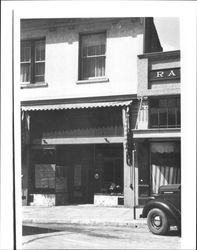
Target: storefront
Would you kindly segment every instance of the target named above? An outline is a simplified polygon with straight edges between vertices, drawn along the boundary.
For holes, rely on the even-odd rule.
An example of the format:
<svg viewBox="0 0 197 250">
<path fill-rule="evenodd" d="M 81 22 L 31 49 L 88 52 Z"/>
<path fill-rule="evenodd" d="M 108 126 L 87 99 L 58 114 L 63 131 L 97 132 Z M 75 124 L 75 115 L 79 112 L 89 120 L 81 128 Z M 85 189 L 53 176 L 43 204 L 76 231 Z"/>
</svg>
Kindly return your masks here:
<svg viewBox="0 0 197 250">
<path fill-rule="evenodd" d="M 113 182 L 120 189 L 113 192 L 121 194 L 123 193 L 123 148 L 122 144 L 116 144 L 110 145 L 106 144 L 87 144 L 85 145 L 59 145 L 43 147 L 33 147 L 31 150 L 31 166 L 29 172 L 30 184 L 30 202 L 35 205 L 50 205 L 60 205 L 86 203 L 94 203 L 94 194 L 111 194 L 110 187 Z"/>
<path fill-rule="evenodd" d="M 147 140 L 144 142 L 138 142 L 137 160 L 138 170 L 138 198 L 137 205 L 143 205 L 147 201 L 148 197 L 154 194 L 158 194 L 158 190 L 161 185 L 181 183 L 181 153 L 180 155 L 181 149 L 180 140 L 167 140 L 169 141 L 161 140 Z"/>
<path fill-rule="evenodd" d="M 128 126 L 128 118 L 126 110 L 132 102 L 121 102 L 102 107 L 81 108 L 83 105 L 75 109 L 51 110 L 52 106 L 48 106 L 48 110 L 38 110 L 34 107 L 26 107 L 23 116 L 23 131 L 22 135 L 23 149 L 22 157 L 23 161 L 23 167 L 22 171 L 23 177 L 23 189 L 26 205 L 59 205 L 103 202 L 109 205 L 124 205 L 124 174 L 126 149 L 125 145 L 127 136 L 124 126 Z M 116 196 L 116 203 L 110 203 L 108 197 Z"/>
</svg>

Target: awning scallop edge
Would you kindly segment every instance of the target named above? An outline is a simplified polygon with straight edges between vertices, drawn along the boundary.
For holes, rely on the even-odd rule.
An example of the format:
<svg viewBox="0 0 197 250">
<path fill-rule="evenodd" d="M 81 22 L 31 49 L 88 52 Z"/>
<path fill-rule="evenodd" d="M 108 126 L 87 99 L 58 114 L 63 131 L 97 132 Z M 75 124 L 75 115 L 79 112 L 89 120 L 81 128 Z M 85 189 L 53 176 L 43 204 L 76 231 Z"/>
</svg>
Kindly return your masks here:
<svg viewBox="0 0 197 250">
<path fill-rule="evenodd" d="M 57 104 L 47 104 L 35 105 L 37 104 L 31 105 L 22 105 L 21 109 L 23 110 L 21 111 L 38 111 L 53 110 L 57 110 L 76 109 L 80 109 L 93 108 L 110 107 L 129 106 L 132 102 L 132 100 L 128 100 L 130 101 L 123 101 L 105 102 L 100 102 L 82 103 L 75 103 Z"/>
</svg>

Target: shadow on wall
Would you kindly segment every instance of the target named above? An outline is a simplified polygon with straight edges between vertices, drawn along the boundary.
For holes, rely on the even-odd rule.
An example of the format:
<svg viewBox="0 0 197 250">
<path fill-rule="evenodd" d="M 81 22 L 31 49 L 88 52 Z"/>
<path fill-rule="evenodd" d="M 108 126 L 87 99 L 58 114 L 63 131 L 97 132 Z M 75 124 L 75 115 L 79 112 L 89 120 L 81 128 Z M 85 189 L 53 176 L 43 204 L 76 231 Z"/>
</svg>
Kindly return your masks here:
<svg viewBox="0 0 197 250">
<path fill-rule="evenodd" d="M 47 41 L 47 44 L 62 43 L 66 43 L 71 44 L 79 40 L 79 33 L 95 32 L 95 30 L 101 31 L 108 30 L 108 38 L 127 37 L 136 37 L 138 35 L 143 33 L 143 24 L 140 18 L 136 18 L 77 18 L 55 19 L 29 19 L 21 20 L 21 29 L 22 33 L 27 35 L 31 37 L 39 31 L 44 34 L 49 34 Z"/>
</svg>

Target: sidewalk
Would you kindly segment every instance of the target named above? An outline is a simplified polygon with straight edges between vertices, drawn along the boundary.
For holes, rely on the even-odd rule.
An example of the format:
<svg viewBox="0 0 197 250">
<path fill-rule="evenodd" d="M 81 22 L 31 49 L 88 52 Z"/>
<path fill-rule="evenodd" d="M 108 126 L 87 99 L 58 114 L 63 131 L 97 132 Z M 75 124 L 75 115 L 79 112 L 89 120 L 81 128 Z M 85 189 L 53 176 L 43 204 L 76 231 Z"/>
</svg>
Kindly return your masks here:
<svg viewBox="0 0 197 250">
<path fill-rule="evenodd" d="M 131 208 L 117 207 L 100 207 L 87 204 L 89 205 L 73 205 L 63 206 L 45 207 L 23 206 L 23 223 L 54 223 L 74 224 L 93 225 L 117 226 L 140 227 L 146 227 L 146 219 L 141 219 L 133 220 L 133 211 Z"/>
</svg>

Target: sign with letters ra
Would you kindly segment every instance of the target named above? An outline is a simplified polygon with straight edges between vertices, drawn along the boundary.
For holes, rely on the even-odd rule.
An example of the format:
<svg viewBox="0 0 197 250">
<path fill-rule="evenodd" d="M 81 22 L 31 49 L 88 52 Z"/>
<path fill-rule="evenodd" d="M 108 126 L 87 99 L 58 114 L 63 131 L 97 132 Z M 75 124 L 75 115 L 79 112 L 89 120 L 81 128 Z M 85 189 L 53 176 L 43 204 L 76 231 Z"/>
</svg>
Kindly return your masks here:
<svg viewBox="0 0 197 250">
<path fill-rule="evenodd" d="M 149 72 L 149 80 L 152 81 L 165 80 L 180 79 L 180 68 L 168 68 L 170 69 L 165 69 L 153 70 Z"/>
</svg>

